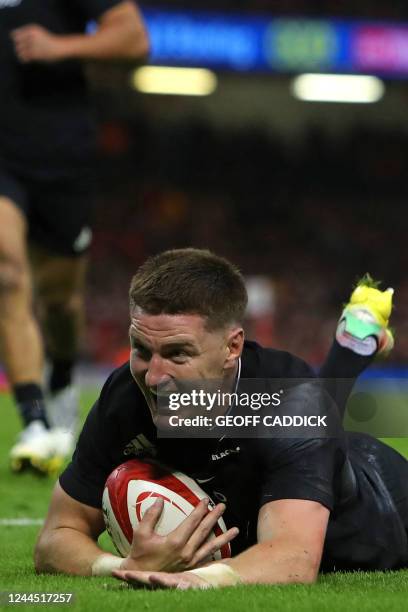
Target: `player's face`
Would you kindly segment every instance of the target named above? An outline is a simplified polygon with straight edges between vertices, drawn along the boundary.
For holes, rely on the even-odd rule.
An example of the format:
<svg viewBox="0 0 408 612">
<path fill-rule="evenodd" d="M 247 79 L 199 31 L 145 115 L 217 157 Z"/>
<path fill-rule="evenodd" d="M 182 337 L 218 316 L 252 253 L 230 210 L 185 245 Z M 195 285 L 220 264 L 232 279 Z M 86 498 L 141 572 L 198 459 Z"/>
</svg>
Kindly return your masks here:
<svg viewBox="0 0 408 612">
<path fill-rule="evenodd" d="M 195 381 L 217 379 L 228 382 L 235 379 L 238 361 L 243 345 L 243 330 L 239 327 L 208 331 L 204 317 L 196 314 L 184 314 L 170 315 L 166 314 L 154 315 L 147 314 L 136 308 L 131 314 L 130 337 L 131 348 L 130 365 L 132 374 L 145 396 L 153 417 L 157 411 L 157 395 L 180 391 L 183 381 Z"/>
</svg>

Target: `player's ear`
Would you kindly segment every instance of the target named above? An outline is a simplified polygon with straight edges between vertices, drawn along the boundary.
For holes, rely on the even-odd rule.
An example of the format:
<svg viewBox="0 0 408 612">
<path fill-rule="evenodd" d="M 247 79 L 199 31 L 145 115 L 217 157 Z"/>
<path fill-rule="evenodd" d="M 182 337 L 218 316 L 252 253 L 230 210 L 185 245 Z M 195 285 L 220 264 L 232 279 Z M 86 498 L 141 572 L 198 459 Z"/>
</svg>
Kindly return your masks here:
<svg viewBox="0 0 408 612">
<path fill-rule="evenodd" d="M 236 327 L 227 331 L 227 354 L 226 359 L 224 365 L 224 369 L 229 369 L 235 367 L 238 360 L 242 353 L 244 342 L 244 330 L 240 327 Z"/>
</svg>

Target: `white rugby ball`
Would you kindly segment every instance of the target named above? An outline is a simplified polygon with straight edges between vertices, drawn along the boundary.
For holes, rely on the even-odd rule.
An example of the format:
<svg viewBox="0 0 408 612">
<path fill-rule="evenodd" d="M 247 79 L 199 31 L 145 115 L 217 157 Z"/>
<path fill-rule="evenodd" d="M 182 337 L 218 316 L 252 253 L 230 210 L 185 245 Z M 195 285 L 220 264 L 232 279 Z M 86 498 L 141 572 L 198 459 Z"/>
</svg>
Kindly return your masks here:
<svg viewBox="0 0 408 612">
<path fill-rule="evenodd" d="M 155 530 L 160 535 L 166 536 L 177 527 L 194 509 L 203 498 L 210 497 L 197 484 L 193 479 L 180 472 L 172 472 L 165 468 L 156 464 L 146 463 L 135 459 L 126 462 L 115 469 L 107 479 L 103 495 L 102 506 L 106 528 L 115 547 L 121 556 L 126 557 L 129 552 L 132 539 L 133 531 L 142 519 L 146 510 L 152 506 L 159 496 L 164 500 L 164 509 Z M 212 560 L 217 560 L 231 556 L 230 544 L 226 544 L 212 556 Z M 214 538 L 227 530 L 224 520 L 220 518 L 208 538 Z M 209 509 L 214 508 L 214 503 L 210 500 Z"/>
</svg>

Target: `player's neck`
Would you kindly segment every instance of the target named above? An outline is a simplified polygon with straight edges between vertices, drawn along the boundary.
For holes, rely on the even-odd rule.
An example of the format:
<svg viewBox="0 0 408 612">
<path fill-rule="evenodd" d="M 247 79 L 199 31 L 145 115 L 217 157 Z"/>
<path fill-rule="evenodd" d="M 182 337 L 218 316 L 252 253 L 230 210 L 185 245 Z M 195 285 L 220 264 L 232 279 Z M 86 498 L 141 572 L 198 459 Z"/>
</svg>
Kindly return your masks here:
<svg viewBox="0 0 408 612">
<path fill-rule="evenodd" d="M 231 370 L 226 376 L 224 380 L 224 387 L 227 392 L 231 392 L 235 393 L 237 390 L 239 382 L 241 371 L 241 360 L 239 357 L 236 361 L 234 366 Z"/>
</svg>

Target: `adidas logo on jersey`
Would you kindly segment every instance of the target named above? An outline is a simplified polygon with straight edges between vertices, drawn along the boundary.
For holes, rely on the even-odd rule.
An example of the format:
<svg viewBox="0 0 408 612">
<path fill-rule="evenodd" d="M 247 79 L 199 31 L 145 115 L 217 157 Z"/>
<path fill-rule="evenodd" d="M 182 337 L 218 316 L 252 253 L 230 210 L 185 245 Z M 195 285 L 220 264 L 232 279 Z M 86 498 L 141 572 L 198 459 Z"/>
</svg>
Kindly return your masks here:
<svg viewBox="0 0 408 612">
<path fill-rule="evenodd" d="M 22 0 L 0 0 L 0 9 L 5 8 L 14 7 L 19 5 L 20 3 L 21 5 Z"/>
<path fill-rule="evenodd" d="M 157 451 L 153 444 L 143 435 L 145 434 L 139 434 L 136 438 L 130 441 L 126 446 L 123 452 L 123 454 L 127 456 L 130 455 L 139 456 L 141 455 L 154 457 L 157 453 Z"/>
</svg>

